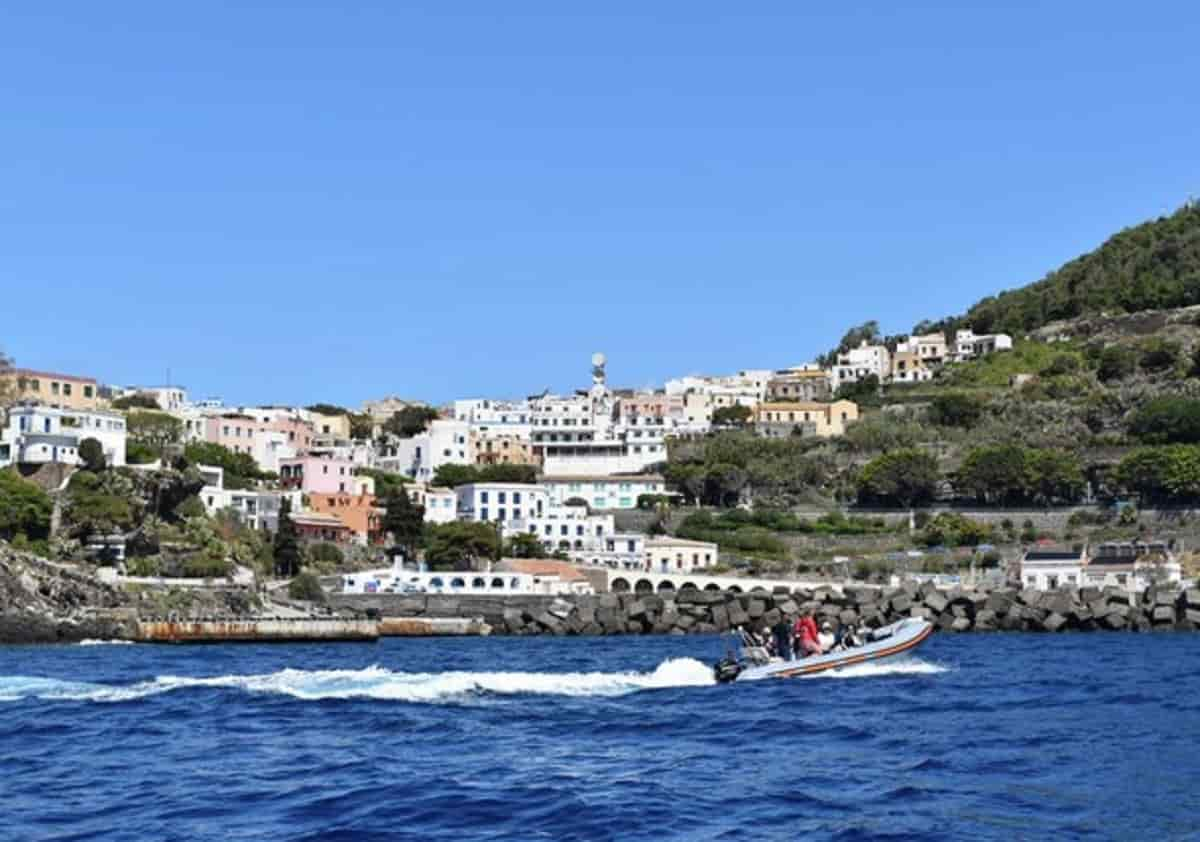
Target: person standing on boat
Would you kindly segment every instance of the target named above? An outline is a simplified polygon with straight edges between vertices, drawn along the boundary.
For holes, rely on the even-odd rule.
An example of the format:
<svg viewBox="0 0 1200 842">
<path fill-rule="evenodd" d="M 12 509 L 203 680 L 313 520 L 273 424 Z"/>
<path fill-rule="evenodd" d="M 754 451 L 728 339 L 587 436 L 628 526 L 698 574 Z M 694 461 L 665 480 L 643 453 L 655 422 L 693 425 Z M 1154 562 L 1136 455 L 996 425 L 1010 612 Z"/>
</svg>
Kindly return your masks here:
<svg viewBox="0 0 1200 842">
<path fill-rule="evenodd" d="M 790 630 L 786 619 L 781 618 L 775 625 L 772 630 L 776 646 L 776 654 L 783 659 L 788 661 L 793 660 L 793 653 L 789 631 Z"/>
<path fill-rule="evenodd" d="M 798 640 L 798 649 L 802 656 L 814 654 L 821 654 L 821 648 L 818 638 L 818 630 L 811 610 L 804 612 L 795 624 L 795 633 Z"/>
</svg>

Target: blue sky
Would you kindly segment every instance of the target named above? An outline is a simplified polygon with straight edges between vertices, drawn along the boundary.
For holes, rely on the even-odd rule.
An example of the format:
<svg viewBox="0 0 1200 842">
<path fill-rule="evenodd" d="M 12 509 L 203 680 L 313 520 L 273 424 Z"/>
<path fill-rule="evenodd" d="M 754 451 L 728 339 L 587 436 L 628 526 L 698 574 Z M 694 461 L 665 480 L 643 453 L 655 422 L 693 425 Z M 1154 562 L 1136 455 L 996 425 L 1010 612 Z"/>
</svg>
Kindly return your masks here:
<svg viewBox="0 0 1200 842">
<path fill-rule="evenodd" d="M 1200 10 L 1195 3 L 1020 2 L 985 11 L 961 3 L 631 2 L 520 2 L 172 3 L 116 1 L 9 5 L 0 22 L 0 345 L 23 366 L 89 374 L 117 383 L 183 382 L 196 396 L 221 395 L 229 402 L 347 403 L 392 393 L 442 402 L 457 396 L 514 395 L 586 385 L 590 353 L 603 349 L 615 384 L 643 387 L 683 373 L 795 365 L 830 347 L 850 324 L 877 317 L 889 333 L 963 309 L 981 296 L 1032 281 L 1114 232 L 1200 195 Z"/>
</svg>

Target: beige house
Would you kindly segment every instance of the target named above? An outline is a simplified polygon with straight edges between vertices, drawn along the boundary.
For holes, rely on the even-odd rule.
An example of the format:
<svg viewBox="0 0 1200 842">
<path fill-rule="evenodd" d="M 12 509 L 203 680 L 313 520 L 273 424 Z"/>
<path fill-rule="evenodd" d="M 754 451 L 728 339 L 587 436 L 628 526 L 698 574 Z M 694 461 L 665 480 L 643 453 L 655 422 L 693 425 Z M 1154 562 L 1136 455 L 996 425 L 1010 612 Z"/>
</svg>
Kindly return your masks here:
<svg viewBox="0 0 1200 842">
<path fill-rule="evenodd" d="M 98 384 L 94 378 L 38 371 L 27 369 L 9 369 L 0 373 L 0 378 L 12 385 L 12 400 L 35 402 L 52 408 L 74 410 L 95 410 L 98 406 Z"/>
<path fill-rule="evenodd" d="M 770 402 L 761 404 L 756 408 L 754 419 L 756 432 L 766 437 L 783 437 L 795 434 L 798 428 L 800 435 L 808 436 L 827 437 L 843 435 L 847 424 L 860 418 L 857 404 L 848 400 L 839 400 L 830 403 L 814 402 Z"/>
<path fill-rule="evenodd" d="M 535 465 L 541 464 L 532 449 L 530 437 L 510 432 L 493 432 L 471 431 L 470 436 L 471 443 L 476 465 L 504 464 Z"/>
<path fill-rule="evenodd" d="M 908 383 L 923 382 L 933 378 L 933 364 L 920 356 L 918 352 L 910 350 L 906 351 L 897 350 L 892 356 L 891 364 L 892 364 L 891 378 L 893 382 Z"/>
<path fill-rule="evenodd" d="M 645 539 L 645 571 L 656 573 L 689 573 L 715 565 L 718 560 L 718 546 L 714 543 L 689 540 L 670 536 L 660 536 Z"/>
<path fill-rule="evenodd" d="M 778 372 L 767 382 L 767 400 L 771 402 L 782 401 L 801 401 L 806 402 L 826 400 L 830 397 L 831 391 L 830 381 L 828 373 L 818 367 L 802 367 L 793 369 L 786 369 Z"/>
<path fill-rule="evenodd" d="M 308 415 L 313 426 L 315 436 L 324 437 L 329 437 L 340 440 L 347 440 L 351 438 L 351 424 L 349 416 L 344 414 L 330 415 L 309 411 Z"/>
</svg>

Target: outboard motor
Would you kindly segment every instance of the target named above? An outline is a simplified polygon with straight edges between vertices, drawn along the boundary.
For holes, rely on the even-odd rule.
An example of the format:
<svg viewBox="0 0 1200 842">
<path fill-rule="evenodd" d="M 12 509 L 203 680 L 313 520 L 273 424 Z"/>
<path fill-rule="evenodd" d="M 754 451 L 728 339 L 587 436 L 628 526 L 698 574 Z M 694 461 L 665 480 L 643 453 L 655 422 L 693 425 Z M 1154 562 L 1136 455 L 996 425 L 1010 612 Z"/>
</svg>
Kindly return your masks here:
<svg viewBox="0 0 1200 842">
<path fill-rule="evenodd" d="M 715 680 L 719 683 L 727 683 L 735 680 L 742 670 L 741 664 L 734 657 L 725 657 L 714 666 L 714 674 Z"/>
</svg>

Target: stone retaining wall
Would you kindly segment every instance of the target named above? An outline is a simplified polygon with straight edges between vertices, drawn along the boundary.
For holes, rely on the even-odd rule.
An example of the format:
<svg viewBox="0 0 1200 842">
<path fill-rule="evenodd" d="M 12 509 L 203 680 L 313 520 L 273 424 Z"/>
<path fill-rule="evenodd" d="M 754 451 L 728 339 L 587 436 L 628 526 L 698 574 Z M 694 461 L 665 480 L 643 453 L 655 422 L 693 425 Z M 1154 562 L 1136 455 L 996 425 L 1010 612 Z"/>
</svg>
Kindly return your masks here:
<svg viewBox="0 0 1200 842">
<path fill-rule="evenodd" d="M 793 620 L 807 609 L 836 626 L 854 623 L 876 628 L 905 617 L 922 617 L 933 622 L 938 630 L 952 632 L 1025 631 L 1048 632 L 1112 630 L 1144 631 L 1193 630 L 1200 628 L 1200 590 L 1174 591 L 1152 589 L 1138 596 L 1118 589 L 1087 588 L 1049 592 L 1007 589 L 990 591 L 940 590 L 930 585 L 881 590 L 861 587 L 802 589 L 790 593 L 739 593 L 685 590 L 674 595 L 652 594 L 607 594 L 571 597 L 460 597 L 438 596 L 338 595 L 330 598 L 337 607 L 376 610 L 381 616 L 482 617 L 494 634 L 553 634 L 562 635 L 719 633 L 740 625 L 762 631 L 782 619 Z"/>
</svg>

